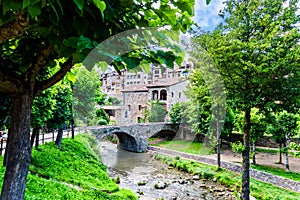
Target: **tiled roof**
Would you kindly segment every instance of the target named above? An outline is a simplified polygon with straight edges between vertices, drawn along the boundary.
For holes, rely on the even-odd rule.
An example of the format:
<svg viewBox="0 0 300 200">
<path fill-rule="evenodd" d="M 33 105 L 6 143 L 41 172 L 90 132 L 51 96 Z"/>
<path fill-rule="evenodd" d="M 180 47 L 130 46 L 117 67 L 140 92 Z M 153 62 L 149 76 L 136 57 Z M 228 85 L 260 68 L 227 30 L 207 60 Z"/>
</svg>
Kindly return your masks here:
<svg viewBox="0 0 300 200">
<path fill-rule="evenodd" d="M 160 79 L 156 82 L 152 84 L 148 84 L 147 87 L 147 88 L 156 87 L 164 87 L 169 86 L 185 81 L 186 79 L 182 77 L 177 77 L 179 78 L 170 78 Z"/>
<path fill-rule="evenodd" d="M 129 86 L 125 86 L 125 88 L 121 91 L 124 92 L 141 92 L 143 91 L 147 92 L 148 90 L 146 86 L 148 85 L 131 85 Z"/>
</svg>

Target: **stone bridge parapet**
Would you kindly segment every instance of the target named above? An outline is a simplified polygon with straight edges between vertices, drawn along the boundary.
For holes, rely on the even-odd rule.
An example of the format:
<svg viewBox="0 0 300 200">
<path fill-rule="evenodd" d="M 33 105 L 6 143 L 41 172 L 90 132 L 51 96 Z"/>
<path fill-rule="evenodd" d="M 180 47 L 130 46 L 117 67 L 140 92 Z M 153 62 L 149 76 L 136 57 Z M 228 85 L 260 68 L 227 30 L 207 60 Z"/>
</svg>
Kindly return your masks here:
<svg viewBox="0 0 300 200">
<path fill-rule="evenodd" d="M 176 134 L 179 126 L 177 124 L 167 123 L 141 123 L 137 124 L 132 124 L 119 126 L 115 125 L 109 126 L 99 126 L 89 127 L 87 130 L 94 134 L 98 140 L 103 139 L 106 135 L 114 134 L 118 137 L 119 141 L 119 147 L 124 150 L 136 152 L 145 152 L 148 146 L 148 139 L 153 136 L 161 132 L 167 131 Z"/>
</svg>

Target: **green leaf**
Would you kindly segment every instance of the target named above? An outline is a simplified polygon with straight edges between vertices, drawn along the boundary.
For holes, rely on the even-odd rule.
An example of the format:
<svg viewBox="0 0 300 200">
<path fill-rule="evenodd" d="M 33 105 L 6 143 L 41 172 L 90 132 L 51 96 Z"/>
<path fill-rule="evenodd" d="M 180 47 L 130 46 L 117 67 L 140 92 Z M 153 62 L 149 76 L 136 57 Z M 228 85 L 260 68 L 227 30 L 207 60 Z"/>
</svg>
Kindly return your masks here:
<svg viewBox="0 0 300 200">
<path fill-rule="evenodd" d="M 40 13 L 41 15 L 41 7 L 39 5 L 36 5 L 28 7 L 28 13 L 29 13 L 31 17 L 35 17 L 39 15 Z"/>
<path fill-rule="evenodd" d="M 69 37 L 69 38 L 64 40 L 63 43 L 65 46 L 77 48 L 77 44 L 78 38 L 76 37 Z"/>
<path fill-rule="evenodd" d="M 22 2 L 20 1 L 4 0 L 2 4 L 3 14 L 5 15 L 7 11 L 12 10 L 14 11 L 19 9 L 22 8 Z"/>
<path fill-rule="evenodd" d="M 209 4 L 211 0 L 206 0 L 206 4 L 208 5 Z"/>
<path fill-rule="evenodd" d="M 81 11 L 82 11 L 82 9 L 84 5 L 84 0 L 73 0 L 74 2 Z"/>
<path fill-rule="evenodd" d="M 82 50 L 83 49 L 92 49 L 93 47 L 92 43 L 90 39 L 81 35 L 78 39 L 77 44 L 78 49 Z"/>
<path fill-rule="evenodd" d="M 30 4 L 30 0 L 23 0 L 22 5 L 22 7 L 23 9 L 29 6 Z"/>
<path fill-rule="evenodd" d="M 102 13 L 105 11 L 106 7 L 106 5 L 104 1 L 94 0 L 93 1 L 93 2 L 97 8 L 99 8 Z"/>
<path fill-rule="evenodd" d="M 69 72 L 66 77 L 68 78 L 66 79 L 73 83 L 75 83 L 76 79 L 76 74 L 72 72 Z"/>
<path fill-rule="evenodd" d="M 191 3 L 190 3 L 185 0 L 180 0 L 182 1 L 179 1 L 173 4 L 175 5 L 180 9 L 183 11 L 188 11 L 186 12 L 190 15 L 193 15 L 193 3 L 191 6 Z"/>
</svg>

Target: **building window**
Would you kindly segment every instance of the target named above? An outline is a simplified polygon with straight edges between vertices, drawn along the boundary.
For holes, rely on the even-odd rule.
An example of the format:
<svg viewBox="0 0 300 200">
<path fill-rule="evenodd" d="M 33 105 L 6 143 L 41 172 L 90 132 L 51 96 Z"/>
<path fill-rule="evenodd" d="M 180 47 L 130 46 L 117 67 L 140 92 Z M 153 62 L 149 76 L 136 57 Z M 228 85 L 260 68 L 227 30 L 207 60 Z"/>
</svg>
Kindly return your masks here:
<svg viewBox="0 0 300 200">
<path fill-rule="evenodd" d="M 165 90 L 161 90 L 160 93 L 160 100 L 167 100 L 167 91 Z"/>
<path fill-rule="evenodd" d="M 138 105 L 138 109 L 141 110 L 142 110 L 142 105 Z"/>
<path fill-rule="evenodd" d="M 152 91 L 152 100 L 158 100 L 158 92 L 159 91 L 156 90 Z"/>
<path fill-rule="evenodd" d="M 132 105 L 128 105 L 128 109 L 130 110 L 131 106 Z"/>
<path fill-rule="evenodd" d="M 155 70 L 154 73 L 155 74 L 159 74 L 159 70 Z"/>
<path fill-rule="evenodd" d="M 181 92 L 179 92 L 179 98 L 181 98 Z"/>
<path fill-rule="evenodd" d="M 174 93 L 172 91 L 171 95 L 172 99 L 174 97 Z"/>
<path fill-rule="evenodd" d="M 125 111 L 125 118 L 128 118 L 128 111 Z"/>
<path fill-rule="evenodd" d="M 137 78 L 140 78 L 142 76 L 139 74 L 138 73 Z"/>
</svg>

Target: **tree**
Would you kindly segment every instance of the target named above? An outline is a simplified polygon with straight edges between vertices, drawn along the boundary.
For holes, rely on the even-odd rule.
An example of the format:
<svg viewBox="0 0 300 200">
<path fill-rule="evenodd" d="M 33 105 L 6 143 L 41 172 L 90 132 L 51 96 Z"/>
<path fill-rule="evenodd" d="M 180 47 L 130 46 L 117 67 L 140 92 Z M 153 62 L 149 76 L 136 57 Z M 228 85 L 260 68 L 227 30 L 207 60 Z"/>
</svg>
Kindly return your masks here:
<svg viewBox="0 0 300 200">
<path fill-rule="evenodd" d="M 297 129 L 299 128 L 297 122 L 299 121 L 299 117 L 297 114 L 289 113 L 286 111 L 281 111 L 281 112 L 273 114 L 272 120 L 271 123 L 268 128 L 268 132 L 270 132 L 278 143 L 280 144 L 280 156 L 279 163 L 282 163 L 281 153 L 281 149 L 282 143 L 285 143 L 286 165 L 286 171 L 289 171 L 289 164 L 288 153 L 289 141 L 290 137 L 291 137 L 297 134 Z"/>
<path fill-rule="evenodd" d="M 97 44 L 114 35 L 123 31 L 139 27 L 157 27 L 171 25 L 172 30 L 187 30 L 192 23 L 191 18 L 193 11 L 194 1 L 187 0 L 173 1 L 162 1 L 154 8 L 151 0 L 139 0 L 135 1 L 113 0 L 84 0 L 80 1 L 74 0 L 38 0 L 34 1 L 22 0 L 3 0 L 0 4 L 0 27 L 1 58 L 0 71 L 0 92 L 11 98 L 12 105 L 11 116 L 11 121 L 8 138 L 9 156 L 2 189 L 1 199 L 23 199 L 31 153 L 30 140 L 30 118 L 33 98 L 62 79 L 75 63 L 80 63 Z M 48 77 L 40 76 L 44 71 L 55 66 L 55 61 L 64 58 L 64 62 L 59 63 L 60 68 Z"/>
<path fill-rule="evenodd" d="M 165 120 L 165 119 L 167 112 L 165 108 L 163 107 L 163 103 L 162 103 L 158 101 L 151 101 L 150 109 L 148 118 L 149 122 L 164 122 Z"/>
<path fill-rule="evenodd" d="M 47 123 L 47 127 L 51 129 L 55 129 L 58 130 L 57 138 L 56 139 L 55 143 L 60 149 L 61 147 L 62 141 L 63 131 L 66 125 L 66 122 L 69 122 L 72 118 L 72 105 L 71 107 L 72 101 L 72 91 L 69 83 L 66 83 L 62 81 L 55 85 L 54 89 L 56 90 L 54 96 L 53 100 L 56 102 L 53 111 L 53 117 L 48 120 Z"/>
<path fill-rule="evenodd" d="M 299 92 L 298 88 L 299 80 L 299 67 L 297 63 L 299 62 L 299 30 L 295 24 L 299 22 L 299 18 L 296 14 L 297 6 L 298 1 L 262 0 L 228 0 L 226 10 L 229 14 L 224 23 L 212 35 L 206 34 L 205 37 L 199 37 L 198 43 L 203 45 L 214 59 L 223 78 L 228 97 L 233 100 L 238 109 L 244 112 L 244 145 L 245 149 L 242 154 L 243 155 L 242 188 L 242 199 L 247 200 L 250 198 L 250 182 L 249 171 L 250 163 L 249 159 L 250 147 L 251 111 L 253 107 L 261 108 L 265 107 L 268 103 L 279 101 L 287 105 L 294 105 Z"/>
<path fill-rule="evenodd" d="M 73 104 L 75 115 L 75 120 L 77 124 L 81 122 L 82 125 L 82 123 L 88 126 L 89 125 L 95 125 L 95 119 L 96 115 L 95 111 L 96 107 L 96 91 L 97 89 L 100 85 L 100 79 L 99 81 L 100 74 L 99 74 L 93 69 L 92 71 L 88 71 L 84 66 L 80 66 L 77 72 L 76 81 L 73 88 Z"/>
<path fill-rule="evenodd" d="M 251 111 L 251 124 L 250 137 L 250 141 L 252 144 L 252 156 L 253 164 L 256 164 L 256 147 L 255 142 L 259 141 L 263 136 L 265 132 L 267 126 L 265 116 L 261 113 L 260 113 L 259 109 L 255 108 L 254 107 Z M 241 112 L 236 116 L 236 128 L 241 132 L 243 131 L 244 123 L 244 114 L 245 113 Z"/>
<path fill-rule="evenodd" d="M 31 120 L 31 125 L 33 129 L 31 139 L 31 146 L 33 146 L 34 140 L 35 138 L 36 142 L 35 147 L 38 148 L 39 142 L 39 132 L 43 125 L 44 126 L 45 126 L 47 121 L 51 119 L 53 117 L 53 113 L 56 102 L 57 101 L 53 100 L 54 93 L 53 89 L 49 88 L 50 89 L 45 90 L 40 94 L 34 98 L 32 107 Z"/>
</svg>

